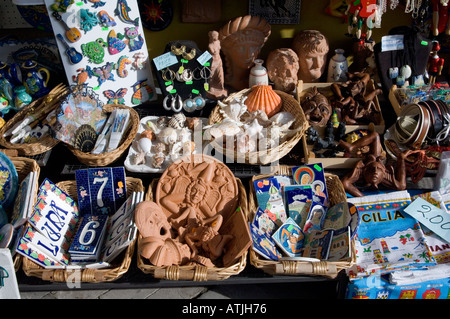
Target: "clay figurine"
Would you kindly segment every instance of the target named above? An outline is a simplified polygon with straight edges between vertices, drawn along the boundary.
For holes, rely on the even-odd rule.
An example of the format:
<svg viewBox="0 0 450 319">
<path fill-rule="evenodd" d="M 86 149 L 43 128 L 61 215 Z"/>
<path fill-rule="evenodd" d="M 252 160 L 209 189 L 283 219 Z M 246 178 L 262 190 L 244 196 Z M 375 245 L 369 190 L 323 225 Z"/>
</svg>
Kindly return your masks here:
<svg viewBox="0 0 450 319">
<path fill-rule="evenodd" d="M 254 66 L 254 61 L 258 56 L 261 49 L 267 40 L 271 33 L 271 26 L 266 20 L 258 16 L 246 15 L 248 16 L 239 17 L 231 20 L 219 30 L 219 37 L 221 48 L 225 58 L 225 66 L 226 70 L 225 79 L 225 84 L 238 91 L 249 87 L 248 83 L 250 68 Z"/>
<path fill-rule="evenodd" d="M 209 89 L 207 92 L 208 97 L 216 98 L 217 99 L 221 99 L 227 96 L 227 91 L 224 87 L 224 78 L 223 65 L 222 60 L 220 54 L 221 47 L 219 37 L 219 33 L 216 31 L 210 31 L 208 34 L 209 38 L 208 51 L 212 55 L 211 70 L 211 76 L 209 82 Z"/>
<path fill-rule="evenodd" d="M 301 106 L 310 125 L 326 125 L 330 118 L 332 113 L 332 108 L 326 96 L 322 94 L 318 91 L 317 87 L 312 87 L 301 99 Z"/>
<path fill-rule="evenodd" d="M 297 55 L 292 49 L 288 48 L 281 48 L 273 51 L 269 53 L 267 60 L 267 69 L 269 78 L 274 84 L 274 89 L 282 91 L 288 93 L 292 93 L 296 87 L 298 79 L 299 64 L 299 60 Z"/>
<path fill-rule="evenodd" d="M 292 44 L 292 48 L 297 54 L 299 58 L 299 66 L 298 79 L 306 83 L 318 82 L 325 70 L 329 48 L 328 42 L 325 36 L 320 32 L 316 30 L 302 30 L 295 37 Z"/>
<path fill-rule="evenodd" d="M 359 139 L 350 146 L 340 141 L 339 145 L 344 146 L 348 151 L 352 151 L 356 148 L 359 148 L 370 145 L 371 149 L 370 153 L 362 160 L 357 163 L 351 172 L 342 178 L 343 185 L 346 192 L 354 196 L 365 196 L 353 183 L 362 182 L 364 187 L 373 187 L 377 189 L 380 184 L 391 189 L 400 190 L 406 189 L 406 176 L 405 159 L 410 151 L 402 153 L 397 158 L 397 162 L 395 168 L 391 165 L 385 165 L 384 163 L 385 157 L 381 155 L 382 151 L 379 134 L 373 131 L 371 133 Z"/>
</svg>

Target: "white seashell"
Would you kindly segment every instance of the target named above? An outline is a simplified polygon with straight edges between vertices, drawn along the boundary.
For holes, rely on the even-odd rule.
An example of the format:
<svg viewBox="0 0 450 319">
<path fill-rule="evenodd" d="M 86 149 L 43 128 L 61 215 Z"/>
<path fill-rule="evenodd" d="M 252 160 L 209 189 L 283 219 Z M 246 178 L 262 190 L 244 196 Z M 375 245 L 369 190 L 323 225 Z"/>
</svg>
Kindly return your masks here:
<svg viewBox="0 0 450 319">
<path fill-rule="evenodd" d="M 272 123 L 265 112 L 261 110 L 255 110 L 257 111 L 249 112 L 245 112 L 241 117 L 241 121 L 242 123 L 247 124 L 253 122 L 255 119 L 259 121 L 257 122 L 264 127 L 269 127 Z"/>
<path fill-rule="evenodd" d="M 144 138 L 140 138 L 138 142 L 139 150 L 145 154 L 149 152 L 150 152 L 152 146 L 152 142 L 149 138 L 143 137 Z"/>
<path fill-rule="evenodd" d="M 183 154 L 187 155 L 190 154 L 194 153 L 195 149 L 195 142 L 191 141 L 187 141 L 182 144 L 183 149 Z"/>
<path fill-rule="evenodd" d="M 161 168 L 165 160 L 165 156 L 166 157 L 163 153 L 158 153 L 154 155 L 151 160 L 151 163 L 154 168 Z"/>
<path fill-rule="evenodd" d="M 212 136 L 210 137 L 212 138 L 219 138 L 223 136 L 234 136 L 240 132 L 241 132 L 241 129 L 239 124 L 229 119 L 225 119 L 223 122 L 212 125 L 211 127 L 206 130 L 209 132 L 205 134 Z"/>
<path fill-rule="evenodd" d="M 283 130 L 287 130 L 294 123 L 295 119 L 294 115 L 289 112 L 280 112 L 276 114 L 269 119 L 273 124 L 274 125 L 282 127 Z"/>
<path fill-rule="evenodd" d="M 184 127 L 185 127 L 186 120 L 186 116 L 182 113 L 178 113 L 174 115 L 173 115 L 168 122 L 168 126 L 176 129 L 180 129 Z"/>
<path fill-rule="evenodd" d="M 245 134 L 252 137 L 256 136 L 260 137 L 263 129 L 263 126 L 259 124 L 258 120 L 256 119 L 255 119 L 249 124 L 245 124 L 244 127 Z"/>
<path fill-rule="evenodd" d="M 162 129 L 160 133 L 158 135 L 158 139 L 165 144 L 168 145 L 175 143 L 177 140 L 177 133 L 175 129 L 170 127 L 165 127 L 167 128 Z"/>
<path fill-rule="evenodd" d="M 183 127 L 185 128 L 179 129 L 177 131 L 177 141 L 182 142 L 190 141 L 192 138 L 192 133 L 187 127 Z"/>
<path fill-rule="evenodd" d="M 159 142 L 154 145 L 154 149 L 155 153 L 163 153 L 165 152 L 167 148 L 166 144 L 162 143 L 163 142 Z"/>
<path fill-rule="evenodd" d="M 169 118 L 165 116 L 162 116 L 157 119 L 156 124 L 160 130 L 168 126 Z"/>
<path fill-rule="evenodd" d="M 143 152 L 139 152 L 137 153 L 132 155 L 131 159 L 130 160 L 132 165 L 137 165 L 144 164 L 145 162 L 145 153 Z"/>
<path fill-rule="evenodd" d="M 219 109 L 220 113 L 226 118 L 228 118 L 239 123 L 241 115 L 245 113 L 247 110 L 247 106 L 239 99 L 234 98 L 230 103 L 226 104 L 219 101 L 218 102 L 218 103 L 221 108 L 222 109 Z"/>
<path fill-rule="evenodd" d="M 257 147 L 257 142 L 255 137 L 252 137 L 245 134 L 242 134 L 237 137 L 236 142 L 236 148 L 237 152 L 242 153 L 246 153 L 255 151 Z"/>
</svg>

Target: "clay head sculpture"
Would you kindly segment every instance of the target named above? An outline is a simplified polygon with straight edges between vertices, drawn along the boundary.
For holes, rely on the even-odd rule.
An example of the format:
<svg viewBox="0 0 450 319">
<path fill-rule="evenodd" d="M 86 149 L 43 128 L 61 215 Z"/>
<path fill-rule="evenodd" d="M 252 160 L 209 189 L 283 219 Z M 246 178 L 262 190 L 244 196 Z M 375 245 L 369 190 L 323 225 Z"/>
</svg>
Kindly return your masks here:
<svg viewBox="0 0 450 319">
<path fill-rule="evenodd" d="M 322 94 L 318 91 L 317 87 L 312 87 L 301 99 L 301 106 L 305 114 L 306 118 L 311 125 L 326 125 L 332 113 L 332 108 L 326 96 Z"/>
<path fill-rule="evenodd" d="M 289 48 L 281 48 L 275 50 L 270 53 L 267 59 L 267 69 L 270 80 L 274 83 L 274 87 L 276 90 L 280 90 L 284 92 L 289 93 L 293 92 L 297 84 L 297 80 L 298 78 L 297 74 L 299 70 L 299 62 L 297 54 L 293 50 Z"/>
<path fill-rule="evenodd" d="M 303 30 L 296 35 L 293 41 L 292 47 L 299 57 L 299 65 L 300 67 L 298 75 L 299 79 L 306 83 L 317 82 L 324 72 L 326 66 L 327 56 L 329 49 L 328 41 L 323 34 L 316 30 Z"/>
<path fill-rule="evenodd" d="M 225 79 L 225 84 L 236 90 L 240 90 L 248 88 L 249 70 L 254 65 L 254 61 L 258 56 L 261 49 L 271 33 L 271 26 L 266 20 L 260 17 L 248 15 L 231 20 L 219 30 L 219 37 L 221 48 L 225 58 L 225 66 L 226 70 Z"/>
</svg>

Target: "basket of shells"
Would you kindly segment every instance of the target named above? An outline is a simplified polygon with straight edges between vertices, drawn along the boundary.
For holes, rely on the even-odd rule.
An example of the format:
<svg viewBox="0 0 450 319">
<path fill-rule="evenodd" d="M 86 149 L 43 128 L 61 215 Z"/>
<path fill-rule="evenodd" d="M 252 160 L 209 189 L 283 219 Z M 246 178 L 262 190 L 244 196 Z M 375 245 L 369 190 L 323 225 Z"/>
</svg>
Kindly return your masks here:
<svg viewBox="0 0 450 319">
<path fill-rule="evenodd" d="M 142 173 L 158 173 L 162 172 L 172 163 L 179 158 L 191 154 L 201 153 L 204 145 L 203 144 L 202 128 L 207 124 L 208 119 L 195 117 L 187 117 L 181 112 L 171 116 L 148 116 L 144 117 L 140 120 L 137 133 L 129 149 L 124 165 L 128 171 Z"/>
<path fill-rule="evenodd" d="M 258 85 L 232 94 L 222 101 L 218 101 L 218 105 L 214 108 L 209 117 L 209 124 L 205 129 L 204 135 L 214 149 L 228 158 L 240 163 L 265 165 L 277 161 L 288 153 L 299 141 L 304 134 L 308 126 L 304 113 L 297 100 L 290 94 L 272 89 L 271 85 Z"/>
</svg>

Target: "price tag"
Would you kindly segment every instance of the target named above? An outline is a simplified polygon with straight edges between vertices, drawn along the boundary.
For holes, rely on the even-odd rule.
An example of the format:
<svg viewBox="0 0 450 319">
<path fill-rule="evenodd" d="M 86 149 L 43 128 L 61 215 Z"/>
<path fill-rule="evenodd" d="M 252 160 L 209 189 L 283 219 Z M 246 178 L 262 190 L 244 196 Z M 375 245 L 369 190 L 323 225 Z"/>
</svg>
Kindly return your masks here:
<svg viewBox="0 0 450 319">
<path fill-rule="evenodd" d="M 197 58 L 198 63 L 201 65 L 205 65 L 212 57 L 212 55 L 207 51 L 205 51 L 202 55 Z"/>
<path fill-rule="evenodd" d="M 170 52 L 168 52 L 166 53 L 154 58 L 153 61 L 158 71 L 159 71 L 170 66 L 178 63 L 177 57 L 172 53 Z"/>
<path fill-rule="evenodd" d="M 418 198 L 403 210 L 439 236 L 448 242 L 450 242 L 450 215 L 427 201 L 421 198 Z"/>
</svg>

